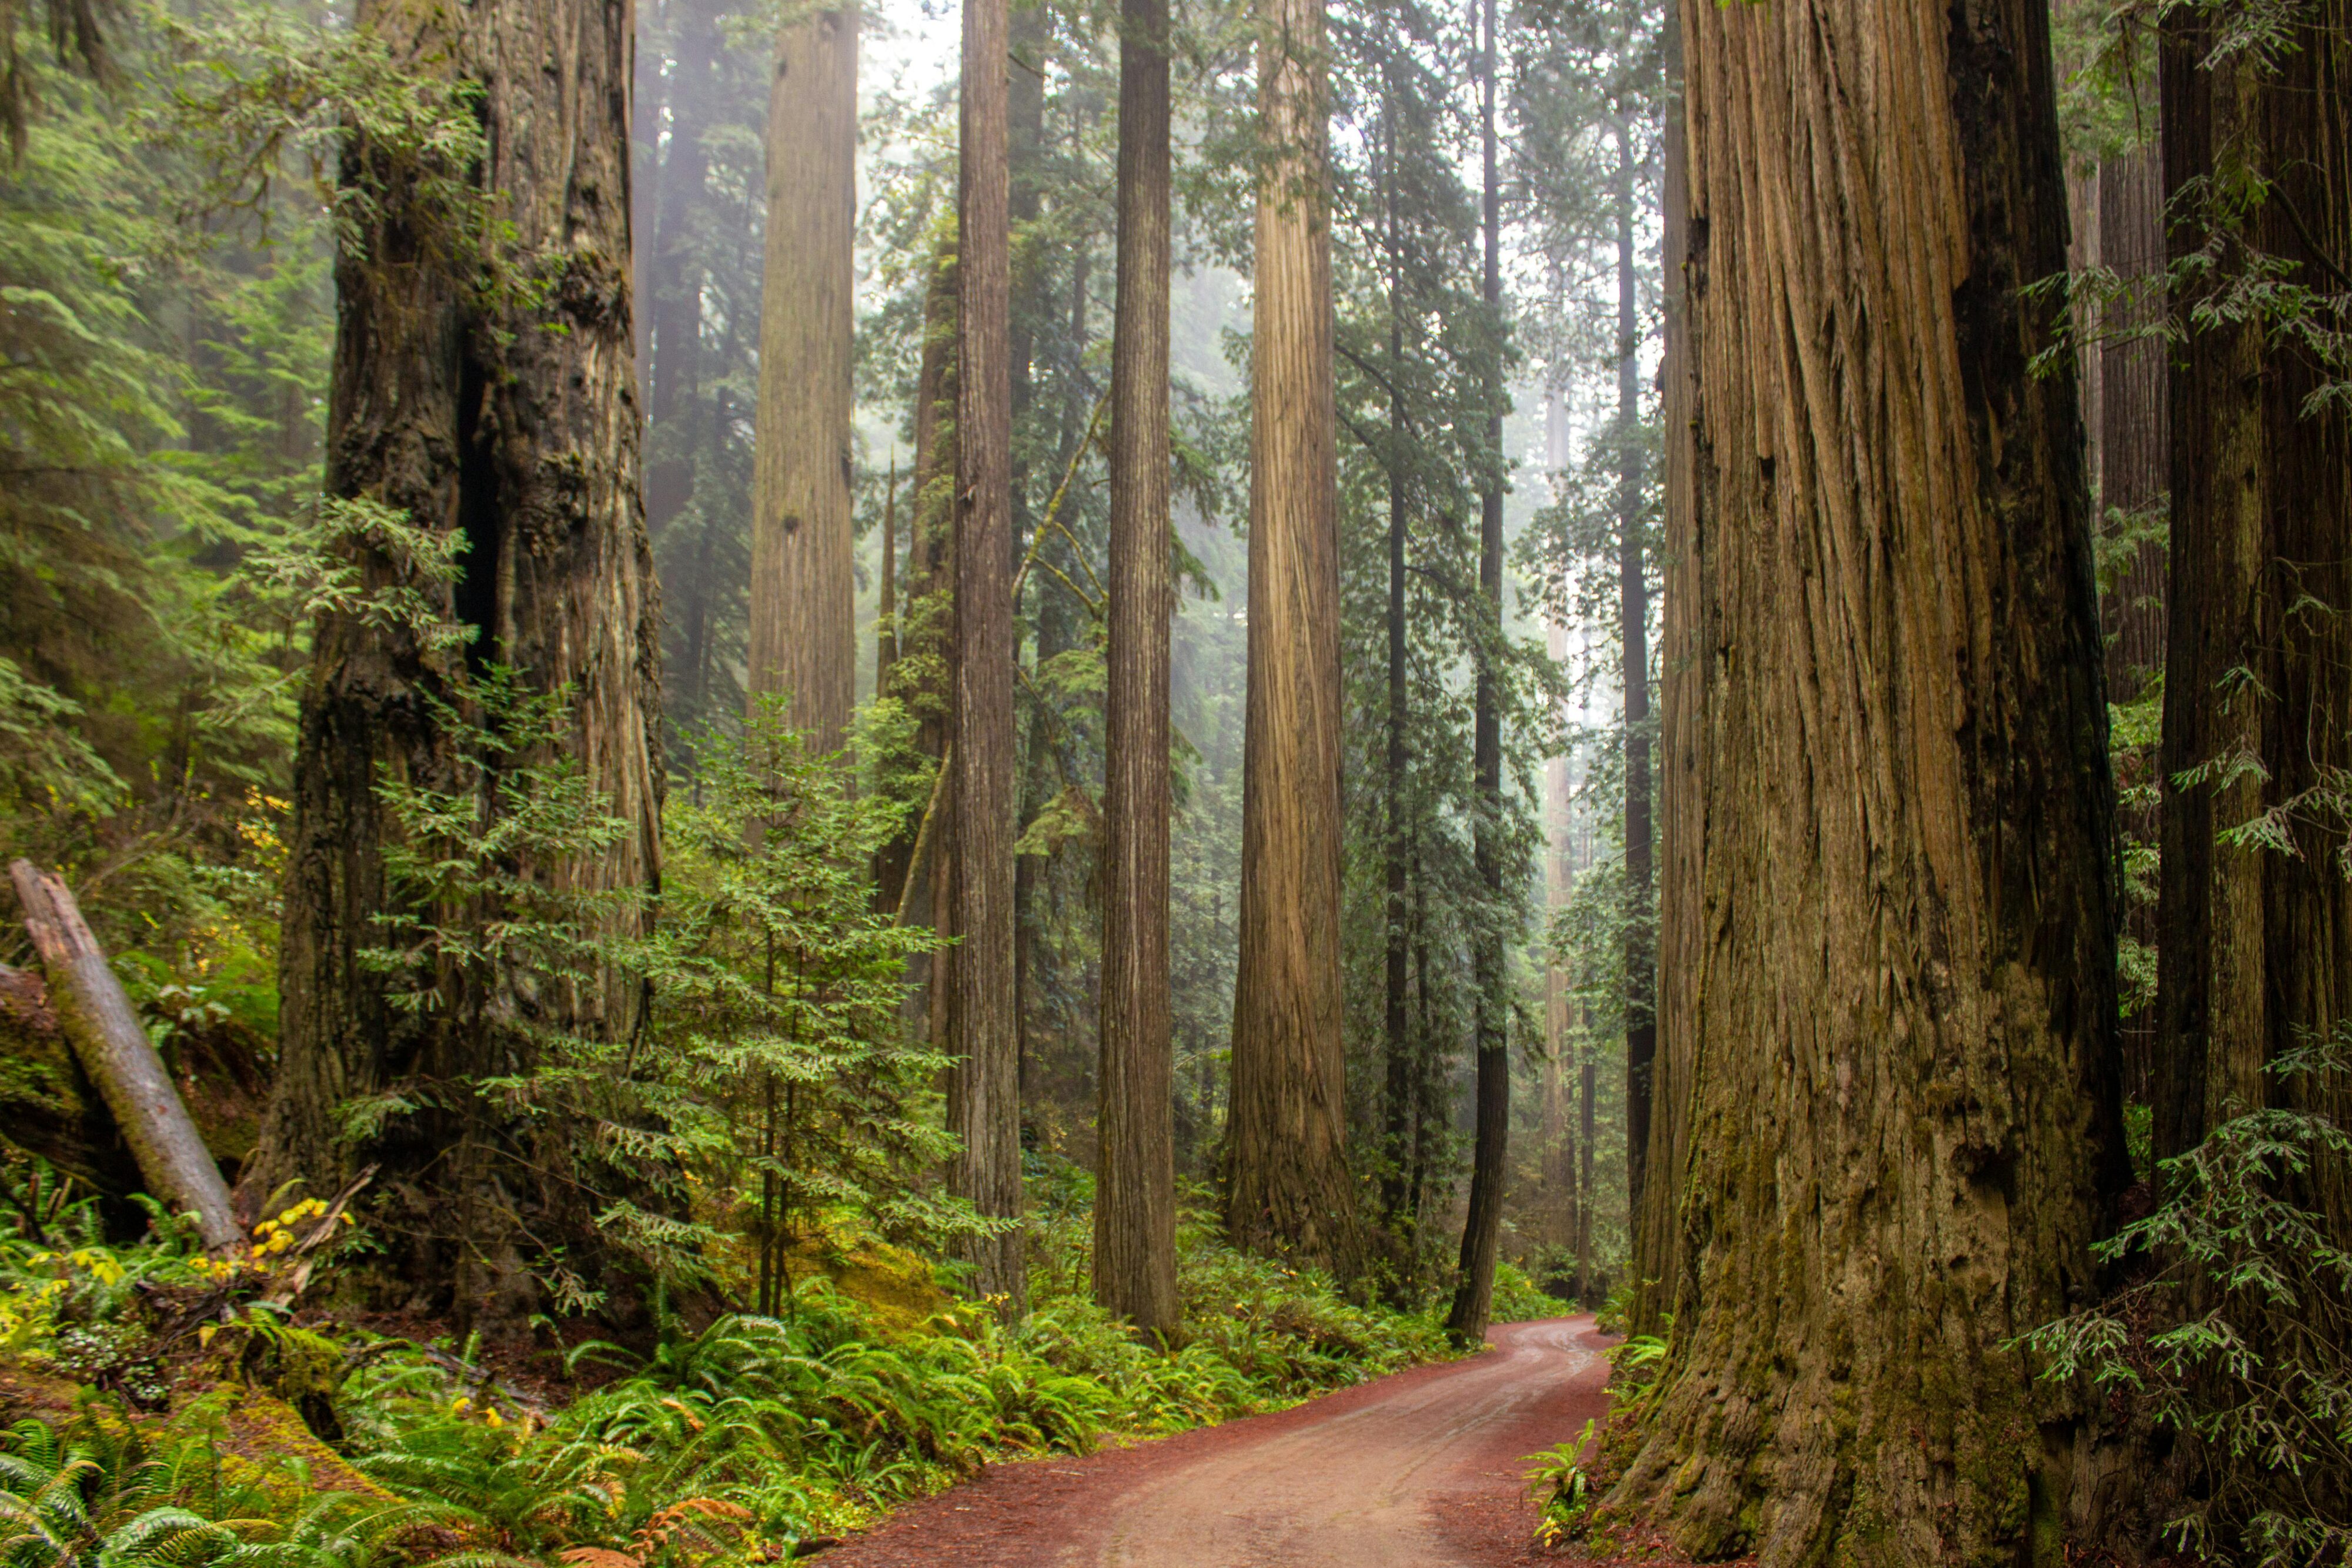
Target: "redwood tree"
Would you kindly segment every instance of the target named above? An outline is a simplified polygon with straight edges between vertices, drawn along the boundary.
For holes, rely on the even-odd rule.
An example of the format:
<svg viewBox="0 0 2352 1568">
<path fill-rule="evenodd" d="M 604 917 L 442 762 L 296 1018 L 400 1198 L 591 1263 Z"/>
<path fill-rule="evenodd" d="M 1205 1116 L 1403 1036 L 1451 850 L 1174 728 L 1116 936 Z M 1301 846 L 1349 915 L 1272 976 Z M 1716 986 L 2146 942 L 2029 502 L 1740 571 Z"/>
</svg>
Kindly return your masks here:
<svg viewBox="0 0 2352 1568">
<path fill-rule="evenodd" d="M 953 1170 L 953 1188 L 984 1217 L 1011 1222 L 1008 1228 L 970 1242 L 973 1291 L 1016 1312 L 1025 1307 L 1025 1259 L 1018 1220 L 1022 1208 L 1013 904 L 1015 782 L 1012 592 L 1009 152 L 1006 0 L 964 0 L 961 93 L 959 288 L 953 562 L 955 604 L 950 930 L 959 940 L 949 965 L 947 1049 L 959 1059 L 950 1089 L 950 1125 L 963 1142 Z"/>
<path fill-rule="evenodd" d="M 2352 758 L 2352 416 L 2345 392 L 2352 352 L 2247 303 L 2254 290 L 2292 309 L 2294 295 L 2342 298 L 2352 246 L 2352 5 L 2329 0 L 2293 13 L 2283 47 L 2269 53 L 2218 50 L 2227 15 L 2189 8 L 2168 17 L 2159 65 L 2166 172 L 2177 270 L 2172 308 L 2182 330 L 2170 378 L 2171 575 L 2162 751 L 2162 860 L 2155 1140 L 2159 1158 L 2185 1152 L 2240 1105 L 2343 1109 L 2346 1091 L 2326 1075 L 2268 1079 L 2263 1070 L 2284 1051 L 2352 1018 L 2352 890 L 2341 860 L 2352 825 L 2342 781 Z M 2258 197 L 2236 208 L 2212 183 L 2224 177 L 2262 183 Z M 2338 1183 L 2325 1201 L 2340 1243 L 2352 1221 Z"/>
<path fill-rule="evenodd" d="M 1328 194 L 1327 63 L 1322 0 L 1258 0 L 1258 92 L 1263 144 L 1255 204 L 1248 603 L 1242 874 L 1228 1138 L 1227 1229 L 1240 1246 L 1348 1270 L 1354 1260 L 1353 1198 L 1344 1155 L 1345 1053 L 1342 1034 L 1339 600 L 1333 336 Z"/>
<path fill-rule="evenodd" d="M 1669 680 L 1666 734 L 1689 747 L 1693 803 L 1672 808 L 1669 828 L 1688 831 L 1690 937 L 1668 971 L 1688 1088 L 1671 1344 L 1653 1422 L 1618 1491 L 1701 1559 L 1755 1552 L 1765 1563 L 2004 1562 L 2053 1552 L 2083 1412 L 2012 1344 L 2095 1288 L 2091 1255 L 2123 1147 L 2116 1088 L 2114 813 L 2080 425 L 2070 377 L 2029 373 L 2049 323 L 2020 288 L 2063 267 L 2065 217 L 2044 9 L 2034 0 L 1968 5 L 1801 0 L 1781 6 L 1684 9 L 1691 517 L 1681 528 L 1691 674 Z"/>
<path fill-rule="evenodd" d="M 632 830 L 603 854 L 510 867 L 523 882 L 577 891 L 650 889 L 658 875 L 657 604 L 641 507 L 631 296 L 627 119 L 633 11 L 619 0 L 489 0 L 470 8 L 425 10 L 362 0 L 353 25 L 382 38 L 402 66 L 477 83 L 487 152 L 471 172 L 425 170 L 355 135 L 341 167 L 358 233 L 336 263 L 340 313 L 331 388 L 327 494 L 378 506 L 417 530 L 465 538 L 456 581 L 422 575 L 381 528 L 352 547 L 370 586 L 409 586 L 446 616 L 479 629 L 469 649 L 454 649 L 370 614 L 327 614 L 318 626 L 294 770 L 280 956 L 280 1057 L 272 1102 L 244 1184 L 252 1204 L 296 1178 L 322 1194 L 375 1165 L 373 1227 L 391 1252 L 378 1284 L 430 1310 L 518 1315 L 533 1309 L 546 1256 L 563 1248 L 567 1269 L 593 1280 L 609 1253 L 565 1139 L 472 1090 L 477 1076 L 528 1071 L 530 1040 L 562 1032 L 619 1038 L 634 1026 L 639 990 L 613 974 L 572 980 L 493 962 L 486 985 L 447 983 L 438 1011 L 396 1008 L 392 993 L 410 986 L 362 956 L 388 941 L 379 915 L 404 914 L 384 852 L 400 830 L 380 784 L 446 789 L 529 758 L 459 756 L 472 712 L 465 664 L 510 666 L 527 690 L 570 693 L 567 748 L 604 811 Z M 471 180 L 502 223 L 487 253 L 467 245 L 445 202 L 451 175 Z M 412 1108 L 352 1134 L 340 1114 L 351 1102 L 396 1099 Z M 521 1016 L 525 1030 L 489 1027 Z"/>
<path fill-rule="evenodd" d="M 1493 340 L 1486 348 L 1486 467 L 1480 483 L 1479 613 L 1474 699 L 1474 858 L 1482 888 L 1494 907 L 1479 923 L 1473 940 L 1475 1100 L 1473 1169 L 1458 1266 L 1459 1279 L 1446 1325 L 1456 1339 L 1482 1341 L 1490 1317 L 1507 1179 L 1510 1092 L 1502 934 L 1498 924 L 1503 888 L 1501 754 L 1499 662 L 1503 655 L 1501 614 L 1504 516 L 1502 338 L 1499 173 L 1496 115 L 1497 8 L 1495 0 L 1484 0 L 1480 85 L 1484 264 L 1483 296 Z"/>
<path fill-rule="evenodd" d="M 1097 1301 L 1143 1332 L 1171 1337 L 1180 1324 L 1174 1250 L 1173 1069 L 1169 991 L 1170 643 L 1171 578 L 1169 402 L 1171 222 L 1170 78 L 1166 0 L 1125 0 L 1122 15 L 1118 194 L 1118 290 L 1112 368 L 1109 572 L 1098 1180 L 1095 1213 L 1094 1282 Z"/>
<path fill-rule="evenodd" d="M 839 745 L 854 707 L 856 673 L 852 433 L 857 17 L 854 5 L 795 19 L 782 31 L 770 98 L 767 170 L 768 208 L 761 329 L 759 428 L 754 473 L 748 695 L 753 702 L 778 690 L 789 693 L 791 719 L 825 750 Z"/>
</svg>

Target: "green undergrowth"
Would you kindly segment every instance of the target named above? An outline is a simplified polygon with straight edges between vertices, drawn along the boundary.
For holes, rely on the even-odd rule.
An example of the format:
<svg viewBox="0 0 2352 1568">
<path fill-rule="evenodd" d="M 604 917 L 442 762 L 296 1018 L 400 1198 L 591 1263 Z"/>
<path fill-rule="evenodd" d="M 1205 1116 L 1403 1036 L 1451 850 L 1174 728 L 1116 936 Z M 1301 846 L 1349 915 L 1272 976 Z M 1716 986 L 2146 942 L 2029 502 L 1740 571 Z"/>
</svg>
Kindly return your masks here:
<svg viewBox="0 0 2352 1568">
<path fill-rule="evenodd" d="M 561 1360 L 569 1378 L 530 1393 L 490 1375 L 476 1344 L 390 1342 L 334 1322 L 299 1325 L 223 1278 L 224 1266 L 167 1243 L 111 1249 L 89 1239 L 0 1239 L 0 1349 L 16 1395 L 31 1383 L 59 1393 L 35 1414 L 16 1396 L 0 1443 L 0 1568 L 392 1568 L 427 1563 L 466 1568 L 530 1563 L 589 1568 L 776 1562 L 1001 1458 L 1087 1448 L 1255 1413 L 1448 1353 L 1435 1320 L 1349 1303 L 1321 1276 L 1234 1252 L 1202 1225 L 1187 1226 L 1180 1242 L 1187 1335 L 1173 1350 L 1140 1343 L 1087 1301 L 1081 1212 L 1042 1214 L 1034 1244 L 1034 1311 L 1015 1324 L 961 1303 L 908 1325 L 904 1300 L 868 1305 L 821 1273 L 798 1284 L 782 1317 L 725 1315 L 697 1328 L 667 1315 L 649 1347 L 581 1344 Z M 265 1403 L 293 1431 L 284 1444 L 252 1439 Z"/>
</svg>

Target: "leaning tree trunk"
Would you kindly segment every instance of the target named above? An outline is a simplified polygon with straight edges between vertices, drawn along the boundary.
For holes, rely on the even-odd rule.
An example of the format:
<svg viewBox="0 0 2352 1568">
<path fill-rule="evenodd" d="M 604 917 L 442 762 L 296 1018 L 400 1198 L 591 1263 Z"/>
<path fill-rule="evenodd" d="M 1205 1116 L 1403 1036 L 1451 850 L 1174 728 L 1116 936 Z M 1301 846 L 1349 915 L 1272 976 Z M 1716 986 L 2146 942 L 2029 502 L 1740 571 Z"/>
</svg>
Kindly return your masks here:
<svg viewBox="0 0 2352 1568">
<path fill-rule="evenodd" d="M 410 587 L 441 613 L 480 629 L 466 653 L 363 613 L 328 613 L 319 623 L 294 768 L 280 957 L 280 1060 L 272 1104 L 241 1186 L 257 1199 L 296 1179 L 324 1197 L 370 1163 L 380 1165 L 373 1223 L 388 1248 L 378 1290 L 434 1310 L 533 1311 L 532 1249 L 562 1246 L 570 1270 L 594 1280 L 608 1256 L 589 1196 L 566 1178 L 570 1134 L 511 1120 L 466 1086 L 475 1075 L 529 1068 L 503 1051 L 520 1032 L 481 1027 L 491 1011 L 528 1009 L 535 1032 L 625 1036 L 635 1023 L 639 988 L 612 972 L 574 983 L 506 968 L 429 1017 L 394 1005 L 398 981 L 362 958 L 386 940 L 378 916 L 401 911 L 383 853 L 400 830 L 377 790 L 388 779 L 444 788 L 466 773 L 442 704 L 467 707 L 467 660 L 510 666 L 529 691 L 571 693 L 568 747 L 604 810 L 631 831 L 601 856 L 511 868 L 556 890 L 650 890 L 658 879 L 660 772 L 653 743 L 660 669 L 656 592 L 638 497 L 638 412 L 633 365 L 626 108 L 632 57 L 631 8 L 618 0 L 486 0 L 471 8 L 422 12 L 384 0 L 361 0 L 354 26 L 381 37 L 403 68 L 476 83 L 488 152 L 473 176 L 504 226 L 487 289 L 480 258 L 459 251 L 419 172 L 361 135 L 348 145 L 341 173 L 361 232 L 338 257 L 339 322 L 329 409 L 328 495 L 373 503 L 434 534 L 462 533 L 467 546 L 455 583 L 433 581 L 373 530 L 352 547 L 370 587 Z M 339 1114 L 351 1103 L 397 1094 L 419 1109 L 349 1136 Z"/>
<path fill-rule="evenodd" d="M 2352 888 L 2342 861 L 2351 831 L 2340 783 L 2352 757 L 2352 422 L 2343 403 L 2310 404 L 2329 373 L 2306 348 L 2256 319 L 2200 323 L 2194 312 L 2240 284 L 2258 258 L 2292 267 L 2282 280 L 2327 294 L 2352 288 L 2352 5 L 2325 0 L 2297 20 L 2273 69 L 2243 54 L 2205 66 L 2216 41 L 2211 18 L 2185 11 L 2167 25 L 2160 67 L 2167 187 L 2174 202 L 2173 244 L 2183 256 L 2213 245 L 2219 272 L 2170 305 L 2183 329 L 2170 376 L 2172 567 L 2165 697 L 2156 1154 L 2184 1153 L 2239 1107 L 2291 1104 L 2343 1114 L 2352 1098 L 2331 1075 L 2269 1079 L 2263 1069 L 2305 1038 L 2325 1038 L 2352 1014 Z M 2242 215 L 2217 214 L 2198 201 L 2199 183 L 2236 168 L 2272 181 L 2266 195 Z M 2352 1229 L 2352 1194 L 2322 1194 L 2337 1246 Z M 2267 824 L 2229 844 L 2216 836 Z"/>
<path fill-rule="evenodd" d="M 1328 200 L 1325 30 L 1322 0 L 1259 0 L 1258 92 L 1265 147 L 1256 198 L 1243 853 L 1228 1145 L 1227 1229 L 1239 1246 L 1349 1270 L 1354 1260 L 1353 1197 L 1344 1156 L 1345 1060 L 1340 955 L 1340 703 L 1335 392 Z"/>
<path fill-rule="evenodd" d="M 854 707 L 856 677 L 852 420 L 855 277 L 857 16 L 854 6 L 796 19 L 782 30 L 771 90 L 767 148 L 768 209 L 761 306 L 758 437 L 754 466 L 748 695 L 753 706 L 785 693 L 789 719 L 821 753 L 842 746 Z"/>
<path fill-rule="evenodd" d="M 2047 324 L 2020 287 L 2063 269 L 2065 218 L 2044 11 L 2034 2 L 1795 0 L 1785 6 L 1685 8 L 1689 350 L 1695 361 L 1692 678 L 1670 685 L 1695 751 L 1698 862 L 1682 1056 L 1693 1074 L 1680 1211 L 1685 1260 L 1656 1414 L 1617 1493 L 1702 1560 L 1753 1552 L 1766 1564 L 2054 1562 L 2081 1409 L 2011 1343 L 2095 1290 L 2091 1252 L 2123 1153 L 2115 1079 L 2114 813 L 2080 426 L 2070 377 L 2031 374 Z"/>
<path fill-rule="evenodd" d="M 168 1208 L 194 1219 L 197 1233 L 207 1249 L 224 1251 L 241 1239 L 227 1186 L 138 1016 L 63 880 L 18 859 L 9 868 L 26 930 L 40 957 L 59 1028 L 132 1151 L 147 1191 Z"/>
<path fill-rule="evenodd" d="M 1468 1343 L 1482 1342 L 1489 1322 L 1507 1176 L 1510 1089 L 1502 926 L 1504 892 L 1499 666 L 1503 656 L 1502 597 L 1504 496 L 1502 332 L 1500 264 L 1500 192 L 1496 116 L 1497 9 L 1495 0 L 1484 0 L 1480 99 L 1482 158 L 1483 298 L 1495 340 L 1486 369 L 1487 473 L 1481 475 L 1478 641 L 1474 695 L 1474 860 L 1487 909 L 1474 936 L 1475 1125 L 1472 1176 L 1458 1263 L 1459 1279 L 1446 1323 L 1450 1334 Z"/>
<path fill-rule="evenodd" d="M 950 1091 L 950 1125 L 962 1142 L 954 1167 L 954 1190 L 986 1218 L 1013 1222 L 1009 1229 L 970 1242 L 973 1290 L 1018 1313 L 1026 1304 L 1021 1165 L 1013 905 L 1015 805 L 1009 330 L 1010 267 L 1006 0 L 964 0 L 961 127 L 957 459 L 954 504 L 955 657 L 950 904 L 952 914 L 948 1051 L 960 1059 Z"/>
<path fill-rule="evenodd" d="M 1142 1333 L 1171 1338 L 1178 1329 L 1169 936 L 1171 580 L 1169 433 L 1171 123 L 1167 0 L 1124 0 L 1120 52 L 1118 288 L 1111 392 L 1111 529 L 1109 568 L 1098 1182 L 1094 1271 L 1096 1299 Z"/>
</svg>

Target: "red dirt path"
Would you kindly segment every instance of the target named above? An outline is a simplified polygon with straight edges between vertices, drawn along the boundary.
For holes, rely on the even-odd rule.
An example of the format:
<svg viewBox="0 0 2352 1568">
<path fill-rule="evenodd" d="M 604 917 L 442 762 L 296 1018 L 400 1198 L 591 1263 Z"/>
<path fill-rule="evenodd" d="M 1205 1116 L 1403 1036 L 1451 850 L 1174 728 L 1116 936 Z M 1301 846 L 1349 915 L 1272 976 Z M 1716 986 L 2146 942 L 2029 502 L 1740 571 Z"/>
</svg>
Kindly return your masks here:
<svg viewBox="0 0 2352 1568">
<path fill-rule="evenodd" d="M 1487 1353 L 1465 1361 L 1410 1370 L 1284 1411 L 1082 1458 L 1057 1457 L 990 1466 L 978 1479 L 917 1504 L 819 1559 L 825 1568 L 1501 1568 L 1551 1561 L 1530 1545 L 1537 1513 L 1522 1478 L 1524 1456 L 1570 1439 L 1606 1409 L 1604 1341 L 1587 1317 L 1496 1327 Z"/>
</svg>

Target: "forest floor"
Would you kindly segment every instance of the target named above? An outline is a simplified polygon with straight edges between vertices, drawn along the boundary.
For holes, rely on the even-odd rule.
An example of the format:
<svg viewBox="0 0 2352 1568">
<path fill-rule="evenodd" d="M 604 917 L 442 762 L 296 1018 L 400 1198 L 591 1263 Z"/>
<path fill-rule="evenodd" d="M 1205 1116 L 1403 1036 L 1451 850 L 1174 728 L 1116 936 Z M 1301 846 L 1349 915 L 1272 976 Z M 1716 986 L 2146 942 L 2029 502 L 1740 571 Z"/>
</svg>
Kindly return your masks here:
<svg viewBox="0 0 2352 1568">
<path fill-rule="evenodd" d="M 1486 1354 L 1393 1375 L 1281 1411 L 1080 1458 L 1053 1457 L 989 1466 L 978 1479 L 903 1510 L 876 1530 L 823 1555 L 824 1568 L 1472 1568 L 1561 1561 L 1532 1544 L 1538 1508 L 1523 1478 L 1527 1456 L 1574 1438 L 1589 1419 L 1607 1415 L 1605 1339 L 1585 1316 L 1496 1327 Z"/>
</svg>

